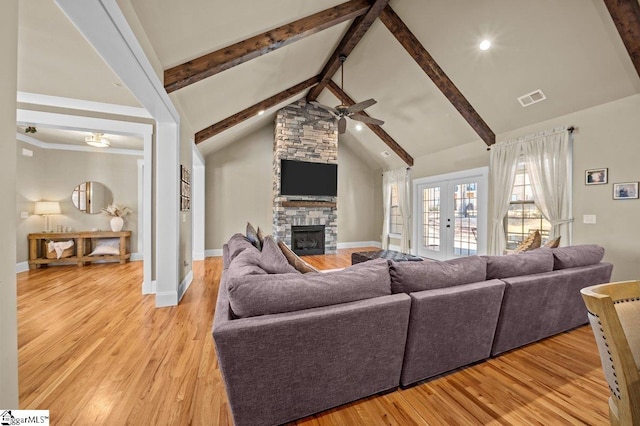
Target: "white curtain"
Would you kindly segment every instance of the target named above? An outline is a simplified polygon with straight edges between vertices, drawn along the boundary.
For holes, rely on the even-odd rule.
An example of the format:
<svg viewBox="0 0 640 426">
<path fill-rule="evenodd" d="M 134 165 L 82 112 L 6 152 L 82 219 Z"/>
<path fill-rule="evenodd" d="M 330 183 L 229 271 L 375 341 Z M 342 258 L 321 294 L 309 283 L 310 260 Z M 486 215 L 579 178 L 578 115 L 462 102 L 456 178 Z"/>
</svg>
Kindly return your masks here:
<svg viewBox="0 0 640 426">
<path fill-rule="evenodd" d="M 410 169 L 406 168 L 402 168 L 394 171 L 395 183 L 397 184 L 398 196 L 398 205 L 400 214 L 402 218 L 402 226 L 400 251 L 404 253 L 409 253 L 410 247 L 411 225 L 411 212 L 410 189 L 409 185 L 410 181 Z"/>
<path fill-rule="evenodd" d="M 538 137 L 523 144 L 523 151 L 530 180 L 532 191 L 536 205 L 552 226 L 549 237 L 550 239 L 560 236 L 562 245 L 571 245 L 569 225 L 573 220 L 570 216 L 569 171 L 569 132 L 565 130 L 546 133 L 542 133 Z"/>
<path fill-rule="evenodd" d="M 492 200 L 492 207 L 491 230 L 489 241 L 488 253 L 495 255 L 502 255 L 506 247 L 506 241 L 503 221 L 509 207 L 515 176 L 516 169 L 521 150 L 520 144 L 509 142 L 504 143 L 498 143 L 491 147 L 490 162 L 490 187 L 493 193 Z"/>
<path fill-rule="evenodd" d="M 565 245 L 571 244 L 570 223 L 574 221 L 571 217 L 570 135 L 566 126 L 510 141 L 498 143 L 491 148 L 490 167 L 490 186 L 493 192 L 492 207 L 493 212 L 488 254 L 502 254 L 506 246 L 506 242 L 503 222 L 508 210 L 515 176 L 516 167 L 521 157 L 525 160 L 535 204 L 552 226 L 550 238 L 561 236 L 561 242 Z"/>
<path fill-rule="evenodd" d="M 393 181 L 393 173 L 389 171 L 383 173 L 382 191 L 383 195 L 382 199 L 383 205 L 383 212 L 384 216 L 383 218 L 382 241 L 382 249 L 387 251 L 389 243 L 390 221 L 391 188 Z"/>
</svg>

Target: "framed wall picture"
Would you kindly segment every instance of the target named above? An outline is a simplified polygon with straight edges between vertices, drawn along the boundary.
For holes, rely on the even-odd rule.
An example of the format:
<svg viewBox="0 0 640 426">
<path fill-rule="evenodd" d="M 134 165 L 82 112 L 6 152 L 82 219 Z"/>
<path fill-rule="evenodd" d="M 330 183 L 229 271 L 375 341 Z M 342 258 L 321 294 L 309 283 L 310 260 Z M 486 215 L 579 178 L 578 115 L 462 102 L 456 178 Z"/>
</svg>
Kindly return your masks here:
<svg viewBox="0 0 640 426">
<path fill-rule="evenodd" d="M 639 199 L 638 190 L 639 182 L 626 182 L 624 183 L 613 183 L 613 199 L 617 200 L 632 199 Z"/>
<path fill-rule="evenodd" d="M 190 211 L 190 171 L 181 165 L 180 176 L 180 202 L 182 211 Z"/>
<path fill-rule="evenodd" d="M 608 168 L 600 168 L 598 169 L 590 169 L 585 171 L 585 185 L 591 185 L 608 184 Z"/>
</svg>

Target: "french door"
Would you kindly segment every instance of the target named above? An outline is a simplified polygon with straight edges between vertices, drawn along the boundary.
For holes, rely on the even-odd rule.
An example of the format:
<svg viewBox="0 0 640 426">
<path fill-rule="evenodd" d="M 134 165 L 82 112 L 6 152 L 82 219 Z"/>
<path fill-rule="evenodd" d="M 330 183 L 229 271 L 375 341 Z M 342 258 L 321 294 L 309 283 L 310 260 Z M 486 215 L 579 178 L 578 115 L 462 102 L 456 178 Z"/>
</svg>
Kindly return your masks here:
<svg viewBox="0 0 640 426">
<path fill-rule="evenodd" d="M 433 259 L 440 260 L 486 253 L 487 201 L 488 170 L 486 167 L 461 172 L 413 180 L 414 216 L 414 254 Z"/>
</svg>

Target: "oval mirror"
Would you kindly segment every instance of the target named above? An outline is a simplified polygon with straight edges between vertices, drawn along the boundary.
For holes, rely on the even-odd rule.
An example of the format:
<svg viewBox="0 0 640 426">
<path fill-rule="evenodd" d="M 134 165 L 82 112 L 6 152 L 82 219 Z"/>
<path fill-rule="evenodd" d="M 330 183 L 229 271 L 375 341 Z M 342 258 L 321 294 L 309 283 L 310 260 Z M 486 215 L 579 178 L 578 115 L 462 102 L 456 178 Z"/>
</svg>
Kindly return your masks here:
<svg viewBox="0 0 640 426">
<path fill-rule="evenodd" d="M 74 188 L 71 199 L 75 207 L 81 211 L 88 214 L 94 214 L 101 213 L 102 209 L 113 203 L 113 196 L 110 190 L 104 185 L 98 182 L 83 182 Z"/>
</svg>

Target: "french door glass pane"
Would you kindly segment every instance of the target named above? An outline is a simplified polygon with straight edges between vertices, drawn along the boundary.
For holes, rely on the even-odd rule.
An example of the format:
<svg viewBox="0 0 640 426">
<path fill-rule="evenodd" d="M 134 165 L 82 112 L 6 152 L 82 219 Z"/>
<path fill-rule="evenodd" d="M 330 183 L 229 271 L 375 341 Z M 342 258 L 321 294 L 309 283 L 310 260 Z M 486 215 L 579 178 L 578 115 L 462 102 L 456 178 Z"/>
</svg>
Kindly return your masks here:
<svg viewBox="0 0 640 426">
<path fill-rule="evenodd" d="M 440 187 L 434 187 L 432 188 L 424 188 L 423 193 L 423 247 L 429 250 L 440 251 Z"/>
<path fill-rule="evenodd" d="M 464 183 L 455 185 L 454 192 L 454 254 L 458 256 L 468 256 L 477 254 L 477 207 L 478 203 L 477 194 L 477 183 Z"/>
</svg>

